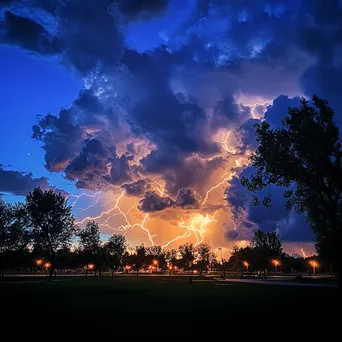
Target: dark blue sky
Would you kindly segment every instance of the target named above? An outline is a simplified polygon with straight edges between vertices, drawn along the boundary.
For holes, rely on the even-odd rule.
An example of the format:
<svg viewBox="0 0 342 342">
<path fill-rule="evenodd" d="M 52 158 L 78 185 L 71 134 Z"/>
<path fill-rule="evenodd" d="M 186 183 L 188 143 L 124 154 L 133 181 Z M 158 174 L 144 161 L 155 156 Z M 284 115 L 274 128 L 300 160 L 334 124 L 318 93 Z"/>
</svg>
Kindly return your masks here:
<svg viewBox="0 0 342 342">
<path fill-rule="evenodd" d="M 160 212 L 161 218 L 168 210 L 209 212 L 220 207 L 212 197 L 210 207 L 201 205 L 198 195 L 204 197 L 209 186 L 215 185 L 215 179 L 236 165 L 236 160 L 255 147 L 252 131 L 253 124 L 264 117 L 277 125 L 289 106 L 297 105 L 299 96 L 310 97 L 313 93 L 326 98 L 336 112 L 336 120 L 340 125 L 339 111 L 342 107 L 339 92 L 342 87 L 342 1 L 304 0 L 102 0 L 74 0 L 66 2 L 59 0 L 0 0 L 0 90 L 1 96 L 0 133 L 0 191 L 6 200 L 15 201 L 37 186 L 58 188 L 70 193 L 103 193 L 123 187 L 127 195 L 140 198 L 139 211 Z M 218 199 L 226 197 L 229 210 L 221 206 L 228 215 L 219 228 L 224 236 L 230 239 L 246 239 L 258 227 L 268 230 L 279 230 L 286 241 L 310 241 L 312 237 L 303 218 L 283 210 L 283 198 L 275 192 L 276 206 L 270 211 L 251 207 L 249 194 L 240 189 L 239 172 L 249 173 L 248 169 L 236 169 L 236 178 L 223 184 L 214 197 Z M 227 152 L 221 140 L 229 130 L 233 131 L 229 141 L 235 152 Z M 164 184 L 165 192 L 159 196 L 149 184 L 157 180 Z"/>
</svg>

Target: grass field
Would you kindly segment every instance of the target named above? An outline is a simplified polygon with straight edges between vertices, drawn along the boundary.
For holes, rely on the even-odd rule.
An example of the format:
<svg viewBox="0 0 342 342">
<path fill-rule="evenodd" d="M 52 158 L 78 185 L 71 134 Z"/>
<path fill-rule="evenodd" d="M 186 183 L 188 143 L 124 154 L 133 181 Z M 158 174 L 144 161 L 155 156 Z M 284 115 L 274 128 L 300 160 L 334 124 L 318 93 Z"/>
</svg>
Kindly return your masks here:
<svg viewBox="0 0 342 342">
<path fill-rule="evenodd" d="M 54 320 L 59 322 L 64 321 L 68 322 L 87 321 L 95 322 L 112 321 L 128 322 L 137 321 L 146 322 L 150 321 L 173 322 L 181 320 L 196 321 L 212 321 L 225 320 L 231 324 L 242 320 L 255 321 L 262 317 L 270 322 L 276 322 L 290 318 L 292 322 L 301 321 L 306 317 L 315 317 L 324 315 L 324 319 L 333 318 L 332 309 L 339 306 L 339 290 L 334 288 L 315 288 L 245 284 L 215 285 L 211 280 L 195 281 L 190 286 L 187 277 L 139 277 L 127 276 L 114 279 L 106 278 L 61 278 L 57 277 L 51 284 L 46 281 L 32 278 L 0 283 L 1 293 L 1 312 L 0 317 L 2 321 L 24 321 L 37 320 L 41 322 Z"/>
</svg>

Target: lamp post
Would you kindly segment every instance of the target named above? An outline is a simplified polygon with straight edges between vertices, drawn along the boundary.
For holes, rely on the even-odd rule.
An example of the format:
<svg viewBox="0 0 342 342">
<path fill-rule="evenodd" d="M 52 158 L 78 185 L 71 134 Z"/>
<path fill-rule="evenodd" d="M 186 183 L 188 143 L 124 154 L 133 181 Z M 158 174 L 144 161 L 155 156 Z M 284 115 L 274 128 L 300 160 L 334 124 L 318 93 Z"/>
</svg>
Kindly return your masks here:
<svg viewBox="0 0 342 342">
<path fill-rule="evenodd" d="M 47 262 L 44 264 L 44 266 L 47 273 L 47 270 L 51 267 L 51 263 Z"/>
<path fill-rule="evenodd" d="M 274 264 L 275 270 L 276 271 L 277 271 L 277 267 L 280 265 L 280 261 L 276 259 L 273 259 L 272 262 L 273 266 Z"/>
<path fill-rule="evenodd" d="M 313 260 L 310 260 L 309 263 L 312 268 L 313 268 L 314 276 L 316 275 L 316 269 L 319 265 L 317 261 Z"/>
<path fill-rule="evenodd" d="M 40 269 L 43 263 L 43 260 L 41 259 L 36 260 L 35 262 L 39 269 Z"/>
<path fill-rule="evenodd" d="M 155 267 L 156 273 L 156 277 L 158 275 L 157 270 L 158 264 L 158 260 L 153 260 L 153 263 Z"/>
<path fill-rule="evenodd" d="M 224 263 L 223 255 L 223 251 L 221 247 L 219 247 L 218 250 L 221 251 L 221 261 L 223 274 L 223 278 L 225 278 L 225 274 Z"/>
<path fill-rule="evenodd" d="M 249 263 L 247 261 L 243 261 L 243 264 L 246 268 L 247 273 L 248 271 Z"/>
</svg>

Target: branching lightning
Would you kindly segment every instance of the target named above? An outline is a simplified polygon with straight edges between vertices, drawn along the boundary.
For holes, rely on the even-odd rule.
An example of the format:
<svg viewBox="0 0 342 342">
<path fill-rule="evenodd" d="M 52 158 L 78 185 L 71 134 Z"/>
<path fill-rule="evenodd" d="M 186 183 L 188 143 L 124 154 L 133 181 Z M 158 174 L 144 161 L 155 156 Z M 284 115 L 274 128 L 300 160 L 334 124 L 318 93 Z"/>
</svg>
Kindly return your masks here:
<svg viewBox="0 0 342 342">
<path fill-rule="evenodd" d="M 148 214 L 145 215 L 141 223 L 131 224 L 128 218 L 129 213 L 136 205 L 136 204 L 131 207 L 126 213 L 121 209 L 119 204 L 121 200 L 125 194 L 125 191 L 122 192 L 115 201 L 115 205 L 110 209 L 106 211 L 103 211 L 100 215 L 96 216 L 88 216 L 75 223 L 78 224 L 84 224 L 86 221 L 99 220 L 103 218 L 108 215 L 104 222 L 100 223 L 100 226 L 104 226 L 109 228 L 114 229 L 120 232 L 127 233 L 128 230 L 136 228 L 140 228 L 146 233 L 149 240 L 154 247 L 153 234 L 152 236 L 150 232 L 145 226 L 146 221 L 148 217 Z M 109 220 L 114 217 L 120 215 L 124 218 L 125 224 L 121 225 L 118 227 L 114 228 L 109 224 Z"/>
<path fill-rule="evenodd" d="M 171 244 L 179 240 L 184 238 L 189 237 L 193 234 L 196 238 L 195 247 L 203 241 L 205 237 L 205 233 L 207 230 L 207 226 L 209 223 L 216 222 L 215 218 L 216 212 L 210 217 L 209 213 L 205 215 L 200 214 L 196 214 L 190 221 L 187 226 L 184 221 L 178 223 L 178 227 L 184 228 L 185 232 L 181 235 L 180 235 L 175 238 L 170 240 L 163 245 L 162 244 L 162 248 L 167 248 Z"/>
<path fill-rule="evenodd" d="M 80 198 L 84 197 L 93 198 L 93 202 L 96 201 L 98 201 L 99 196 L 101 193 L 102 192 L 98 191 L 93 194 L 82 193 L 78 195 L 74 194 L 69 194 L 65 197 L 68 199 L 72 198 L 76 199 L 71 203 L 71 207 L 74 207 L 79 200 Z M 84 210 L 86 210 L 85 208 Z M 95 203 L 94 204 L 95 206 Z"/>
<path fill-rule="evenodd" d="M 206 193 L 206 195 L 202 203 L 203 206 L 207 201 L 211 192 L 216 189 L 225 184 L 233 178 L 236 174 L 235 170 L 226 177 L 221 181 L 209 189 Z"/>
<path fill-rule="evenodd" d="M 72 204 L 73 208 L 78 201 L 82 196 L 92 198 L 92 202 L 82 211 L 84 211 L 100 203 L 107 206 L 111 205 L 110 209 L 102 211 L 98 216 L 87 216 L 75 223 L 81 225 L 89 221 L 97 221 L 101 227 L 105 227 L 109 229 L 115 230 L 125 235 L 130 231 L 134 229 L 139 229 L 143 231 L 151 245 L 155 245 L 154 239 L 157 235 L 153 235 L 148 227 L 148 223 L 149 214 L 145 214 L 141 221 L 137 223 L 132 222 L 130 215 L 131 212 L 138 207 L 138 202 L 134 203 L 127 211 L 123 209 L 121 202 L 125 195 L 125 189 L 115 198 L 104 203 L 100 196 L 101 192 L 97 192 L 91 195 L 85 193 L 69 196 L 77 199 Z M 165 242 L 161 247 L 166 248 L 172 244 L 183 239 L 192 237 L 195 240 L 194 245 L 196 246 L 208 238 L 207 234 L 208 230 L 208 226 L 212 223 L 217 223 L 216 215 L 221 210 L 217 210 L 213 214 L 205 213 L 191 213 L 188 219 L 180 221 L 176 226 L 181 230 L 181 234 Z M 218 188 L 227 184 L 236 175 L 236 171 L 232 169 L 221 176 L 218 183 L 214 185 L 207 191 L 201 204 L 205 206 L 211 193 Z M 164 196 L 167 192 L 163 181 L 157 180 L 152 181 L 147 181 L 148 186 L 147 188 L 157 192 L 160 196 Z M 235 148 L 229 145 L 229 139 L 232 132 L 230 129 L 225 135 L 222 142 L 224 154 L 228 153 L 232 156 L 238 152 Z M 116 225 L 112 219 L 119 217 L 124 221 L 121 225 Z M 240 159 L 234 159 L 237 168 L 241 166 Z"/>
<path fill-rule="evenodd" d="M 251 108 L 251 115 L 253 119 L 259 119 L 262 117 L 256 113 L 257 106 L 266 106 L 273 103 L 271 102 L 273 101 L 268 101 L 268 100 L 261 103 L 249 104 L 243 104 Z"/>
</svg>

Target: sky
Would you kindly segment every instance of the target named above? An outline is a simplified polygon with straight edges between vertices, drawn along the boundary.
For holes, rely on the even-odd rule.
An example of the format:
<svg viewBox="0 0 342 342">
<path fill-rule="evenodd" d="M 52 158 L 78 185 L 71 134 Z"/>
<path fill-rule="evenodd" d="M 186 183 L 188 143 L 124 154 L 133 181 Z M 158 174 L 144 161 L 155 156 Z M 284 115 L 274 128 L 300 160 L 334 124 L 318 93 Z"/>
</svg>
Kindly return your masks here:
<svg viewBox="0 0 342 342">
<path fill-rule="evenodd" d="M 215 248 L 221 247 L 227 254 L 233 245 L 245 246 L 258 228 L 279 232 L 287 252 L 307 254 L 314 253 L 312 233 L 304 217 L 285 209 L 281 188 L 271 188 L 272 208 L 253 207 L 251 195 L 240 183 L 241 177 L 254 173 L 248 158 L 256 147 L 253 125 L 266 119 L 273 127 L 278 127 L 289 107 L 298 105 L 301 96 L 309 98 L 314 94 L 327 99 L 335 112 L 337 125 L 342 124 L 339 114 L 342 107 L 339 91 L 342 87 L 342 0 L 32 0 L 0 0 L 0 89 L 1 99 L 0 122 L 0 192 L 5 200 L 12 202 L 23 200 L 25 195 L 35 187 L 52 188 L 67 195 L 78 225 L 83 226 L 90 220 L 98 222 L 104 236 L 119 233 L 125 234 L 131 244 L 157 244 L 169 249 L 186 242 L 207 242 Z"/>
</svg>

